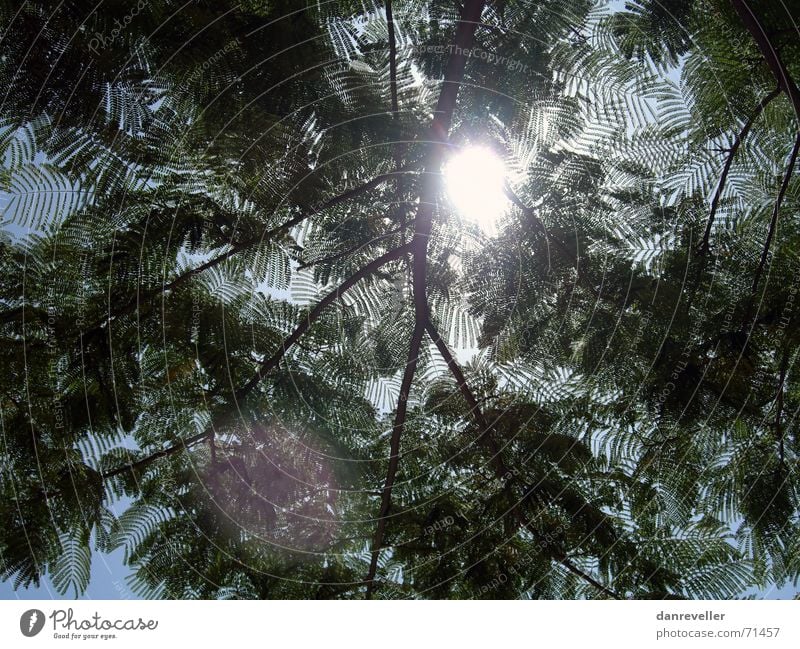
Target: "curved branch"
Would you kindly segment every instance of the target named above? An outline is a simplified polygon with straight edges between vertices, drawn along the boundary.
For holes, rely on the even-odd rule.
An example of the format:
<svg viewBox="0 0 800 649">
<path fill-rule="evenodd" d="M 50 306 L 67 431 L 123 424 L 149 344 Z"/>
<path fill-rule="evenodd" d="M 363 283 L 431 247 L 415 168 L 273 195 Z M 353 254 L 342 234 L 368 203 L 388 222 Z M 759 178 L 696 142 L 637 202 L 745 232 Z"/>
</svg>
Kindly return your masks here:
<svg viewBox="0 0 800 649">
<path fill-rule="evenodd" d="M 497 477 L 504 478 L 510 474 L 502 458 L 501 451 L 491 434 L 491 427 L 486 419 L 474 394 L 469 387 L 460 365 L 455 359 L 433 323 L 429 319 L 425 326 L 426 330 L 442 356 L 455 380 L 464 399 L 470 408 L 470 412 L 475 419 L 481 431 L 477 441 L 486 444 L 492 454 L 490 460 L 494 467 Z"/>
<path fill-rule="evenodd" d="M 557 560 L 561 565 L 565 566 L 569 571 L 578 576 L 605 594 L 613 599 L 625 599 L 596 580 L 588 574 L 582 571 L 569 560 L 570 559 L 562 558 Z"/>
<path fill-rule="evenodd" d="M 793 173 L 800 146 L 800 131 L 796 138 L 789 160 L 788 166 L 783 178 L 777 199 L 772 212 L 772 216 L 767 237 L 755 276 L 752 288 L 752 293 L 755 294 L 758 284 L 766 262 L 771 244 L 777 225 L 777 219 L 782 203 Z"/>
<path fill-rule="evenodd" d="M 513 190 L 509 184 L 505 182 L 504 187 L 504 192 L 509 199 L 520 209 L 535 229 L 543 235 L 547 241 L 552 240 L 556 245 L 574 265 L 577 277 L 587 289 L 591 291 L 598 300 L 601 296 L 599 291 L 595 288 L 581 270 L 579 257 L 577 253 L 570 250 L 566 244 L 559 238 L 549 236 L 547 230 L 541 220 L 536 214 L 534 208 L 528 206 L 522 200 Z"/>
<path fill-rule="evenodd" d="M 768 35 L 746 2 L 742 0 L 731 0 L 732 5 L 744 25 L 755 41 L 780 88 L 786 93 L 792 104 L 800 122 L 800 90 L 781 59 L 778 52 L 773 46 Z"/>
<path fill-rule="evenodd" d="M 751 129 L 755 121 L 769 103 L 781 94 L 780 87 L 773 91 L 763 98 L 735 138 L 733 143 L 728 151 L 728 156 L 726 160 L 714 195 L 712 199 L 709 217 L 700 247 L 701 254 L 706 253 L 709 249 L 710 235 L 723 191 L 735 156 L 743 141 L 746 137 Z"/>
<path fill-rule="evenodd" d="M 529 220 L 537 231 L 538 231 L 546 237 L 547 233 L 545 226 L 536 214 L 533 208 L 525 204 L 512 188 L 508 182 L 505 182 L 503 190 L 506 195 L 523 213 Z M 557 242 L 562 245 L 561 242 Z"/>
<path fill-rule="evenodd" d="M 305 332 L 321 314 L 323 310 L 361 279 L 389 262 L 402 256 L 408 246 L 404 246 L 391 251 L 380 257 L 364 267 L 323 298 L 309 314 L 305 321 L 301 323 L 283 343 L 278 351 L 269 359 L 262 363 L 254 377 L 237 392 L 237 397 L 244 397 L 261 379 L 263 374 L 276 366 L 288 350 Z M 213 430 L 205 432 L 181 441 L 173 446 L 132 463 L 114 469 L 101 474 L 104 479 L 110 478 L 125 472 L 140 469 L 158 459 L 187 448 L 192 444 L 205 440 L 213 435 Z"/>
</svg>

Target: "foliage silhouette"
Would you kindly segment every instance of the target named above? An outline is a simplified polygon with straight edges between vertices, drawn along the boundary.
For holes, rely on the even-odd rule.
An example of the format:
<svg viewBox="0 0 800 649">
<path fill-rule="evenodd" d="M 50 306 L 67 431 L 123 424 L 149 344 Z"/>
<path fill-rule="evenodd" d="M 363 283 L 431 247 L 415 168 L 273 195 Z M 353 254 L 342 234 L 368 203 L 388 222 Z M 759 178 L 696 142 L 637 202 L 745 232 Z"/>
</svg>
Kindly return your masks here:
<svg viewBox="0 0 800 649">
<path fill-rule="evenodd" d="M 160 0 L 132 13 L 130 3 L 0 3 L 3 37 L 0 149 L 3 153 L 0 296 L 2 468 L 0 512 L 0 574 L 20 588 L 49 577 L 60 594 L 78 597 L 87 589 L 93 553 L 123 548 L 135 596 L 178 598 L 732 598 L 800 578 L 797 460 L 798 248 L 799 39 L 784 27 L 799 7 L 779 2 L 640 0 L 613 12 L 605 3 L 499 0 L 292 3 L 285 0 L 177 3 Z M 487 145 L 505 159 L 509 207 L 492 238 L 457 216 L 442 189 L 442 165 L 454 148 Z"/>
</svg>

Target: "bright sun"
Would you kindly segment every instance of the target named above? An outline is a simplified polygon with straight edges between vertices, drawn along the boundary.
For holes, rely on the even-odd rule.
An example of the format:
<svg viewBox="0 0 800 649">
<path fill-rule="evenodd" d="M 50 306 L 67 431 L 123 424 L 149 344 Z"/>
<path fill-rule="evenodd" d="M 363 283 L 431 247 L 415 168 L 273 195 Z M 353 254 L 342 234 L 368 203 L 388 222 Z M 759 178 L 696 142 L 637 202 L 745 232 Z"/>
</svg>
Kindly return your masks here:
<svg viewBox="0 0 800 649">
<path fill-rule="evenodd" d="M 455 153 L 444 166 L 443 173 L 448 196 L 461 217 L 478 225 L 484 233 L 491 236 L 497 233 L 497 222 L 507 209 L 508 203 L 504 190 L 506 171 L 503 161 L 489 147 L 479 146 L 468 146 Z"/>
</svg>

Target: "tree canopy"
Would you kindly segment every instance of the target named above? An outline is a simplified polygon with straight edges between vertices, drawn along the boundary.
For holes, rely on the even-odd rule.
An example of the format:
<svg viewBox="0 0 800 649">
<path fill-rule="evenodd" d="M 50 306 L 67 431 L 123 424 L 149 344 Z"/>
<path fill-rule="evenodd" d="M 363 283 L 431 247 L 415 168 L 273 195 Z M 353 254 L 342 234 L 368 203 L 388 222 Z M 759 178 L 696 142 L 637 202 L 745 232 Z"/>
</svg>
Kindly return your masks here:
<svg viewBox="0 0 800 649">
<path fill-rule="evenodd" d="M 797 2 L 726 0 L 635 0 L 622 4 L 581 0 L 297 0 L 38 2 L 0 2 L 2 45 L 0 292 L 0 576 L 21 588 L 48 578 L 65 597 L 84 594 L 95 554 L 123 548 L 136 596 L 175 598 L 461 598 L 602 599 L 739 598 L 800 580 L 800 482 L 798 476 L 800 229 L 800 46 Z M 469 146 L 503 160 L 505 210 L 492 233 L 460 214 L 442 179 L 450 159 Z"/>
</svg>

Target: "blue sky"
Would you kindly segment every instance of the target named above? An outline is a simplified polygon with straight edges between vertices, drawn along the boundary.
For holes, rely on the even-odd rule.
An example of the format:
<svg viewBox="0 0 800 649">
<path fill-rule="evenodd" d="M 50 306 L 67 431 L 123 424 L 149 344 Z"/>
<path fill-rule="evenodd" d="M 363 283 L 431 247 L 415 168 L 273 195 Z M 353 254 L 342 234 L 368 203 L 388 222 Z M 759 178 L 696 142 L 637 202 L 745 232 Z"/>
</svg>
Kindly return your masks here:
<svg viewBox="0 0 800 649">
<path fill-rule="evenodd" d="M 123 563 L 124 550 L 120 549 L 110 554 L 93 553 L 91 577 L 87 591 L 81 599 L 134 599 L 135 597 L 126 584 L 125 577 L 131 572 Z M 25 600 L 32 599 L 68 599 L 59 595 L 46 578 L 38 587 L 14 590 L 12 581 L 0 582 L 0 599 L 4 600 L 19 599 Z"/>
</svg>

